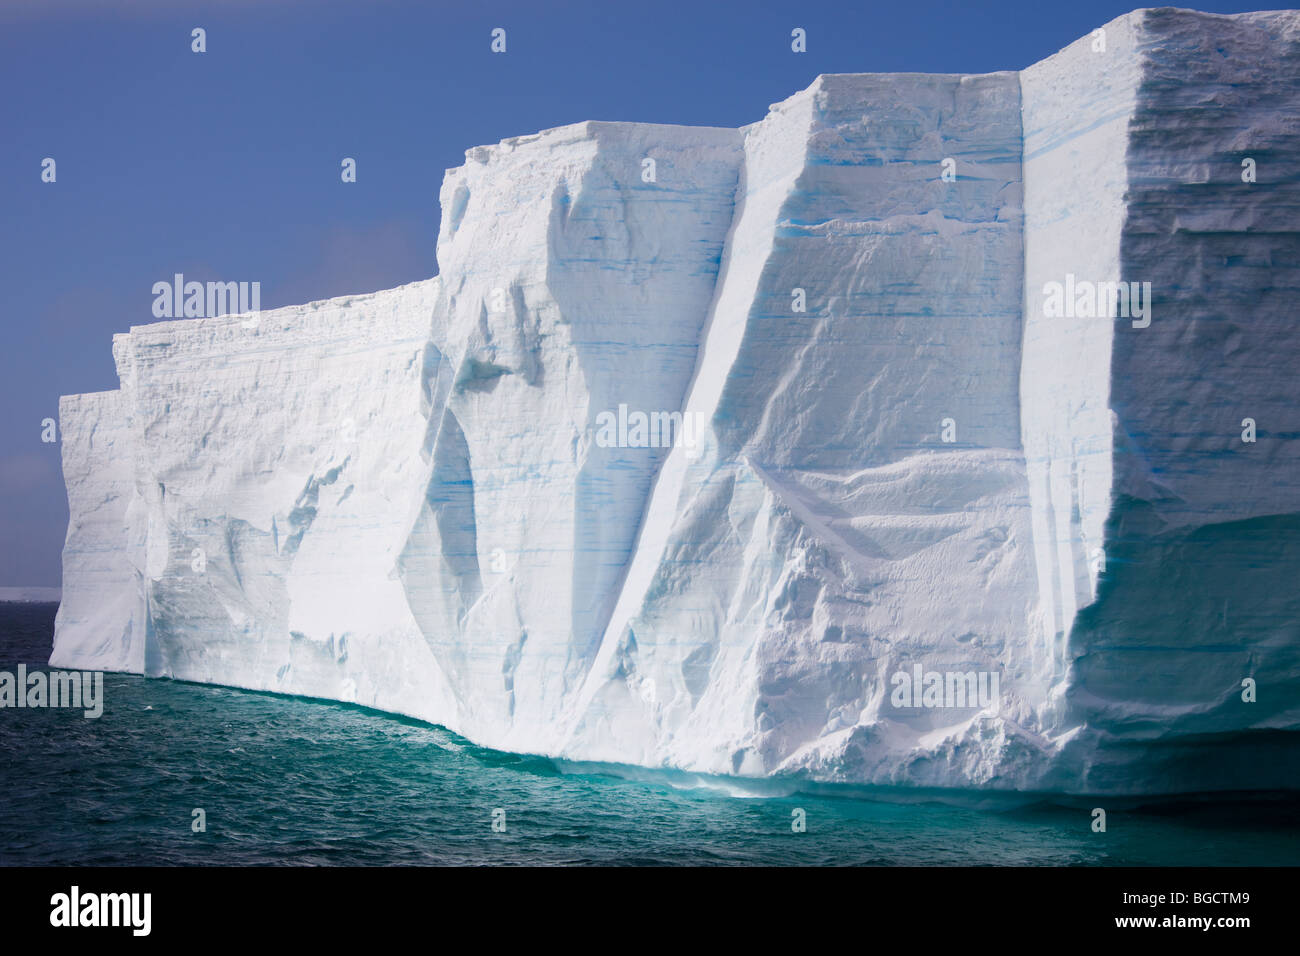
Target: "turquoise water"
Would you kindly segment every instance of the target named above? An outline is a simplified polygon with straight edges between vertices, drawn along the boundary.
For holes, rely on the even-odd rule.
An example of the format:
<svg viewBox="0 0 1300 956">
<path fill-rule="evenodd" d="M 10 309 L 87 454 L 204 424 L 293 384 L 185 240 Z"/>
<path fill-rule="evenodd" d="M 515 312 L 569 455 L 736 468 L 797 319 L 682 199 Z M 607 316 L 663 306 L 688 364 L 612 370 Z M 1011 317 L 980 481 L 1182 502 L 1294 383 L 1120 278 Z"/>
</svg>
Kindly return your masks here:
<svg viewBox="0 0 1300 956">
<path fill-rule="evenodd" d="M 104 715 L 95 721 L 69 710 L 0 709 L 0 864 L 833 864 L 1259 865 L 1300 863 L 1300 809 L 1295 800 L 1264 796 L 1110 808 L 1107 834 L 1090 832 L 1092 801 L 991 798 L 975 794 L 923 794 L 903 791 L 801 792 L 790 782 L 751 792 L 733 782 L 649 773 L 626 768 L 576 768 L 480 748 L 442 729 L 346 705 L 167 681 L 106 674 Z M 0 605 L 0 669 L 44 665 L 51 639 L 54 605 Z M 194 808 L 206 811 L 206 833 L 191 832 Z M 807 832 L 792 832 L 794 810 L 806 813 Z M 505 832 L 493 832 L 493 810 L 505 810 Z"/>
</svg>

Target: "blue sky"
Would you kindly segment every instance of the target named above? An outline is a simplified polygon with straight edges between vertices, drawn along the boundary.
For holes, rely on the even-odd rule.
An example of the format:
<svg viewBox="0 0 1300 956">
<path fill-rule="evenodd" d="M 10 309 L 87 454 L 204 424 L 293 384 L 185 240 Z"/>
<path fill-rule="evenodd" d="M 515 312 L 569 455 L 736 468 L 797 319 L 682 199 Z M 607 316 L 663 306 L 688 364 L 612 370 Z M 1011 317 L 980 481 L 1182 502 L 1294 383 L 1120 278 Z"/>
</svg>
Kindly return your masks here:
<svg viewBox="0 0 1300 956">
<path fill-rule="evenodd" d="M 444 169 L 461 164 L 466 148 L 585 119 L 735 126 L 757 121 L 775 103 L 827 72 L 979 72 L 1024 68 L 1132 7 L 1124 3 L 1011 0 L 1007 2 L 677 2 L 482 2 L 226 0 L 1 0 L 0 22 L 0 271 L 6 292 L 0 371 L 0 585 L 58 585 L 67 511 L 57 445 L 41 443 L 41 420 L 56 415 L 58 395 L 115 388 L 110 335 L 153 320 L 151 285 L 181 271 L 188 279 L 261 281 L 263 308 L 389 287 L 434 274 L 438 191 Z M 357 159 L 358 182 L 340 183 L 341 158 Z M 1214 2 L 1199 8 L 1226 13 L 1257 8 L 1256 4 Z M 492 28 L 507 29 L 507 54 L 489 51 Z M 791 53 L 790 30 L 807 30 L 808 53 Z M 57 160 L 57 183 L 40 182 L 42 158 Z M 191 53 L 192 28 L 207 30 L 207 53 Z"/>
</svg>

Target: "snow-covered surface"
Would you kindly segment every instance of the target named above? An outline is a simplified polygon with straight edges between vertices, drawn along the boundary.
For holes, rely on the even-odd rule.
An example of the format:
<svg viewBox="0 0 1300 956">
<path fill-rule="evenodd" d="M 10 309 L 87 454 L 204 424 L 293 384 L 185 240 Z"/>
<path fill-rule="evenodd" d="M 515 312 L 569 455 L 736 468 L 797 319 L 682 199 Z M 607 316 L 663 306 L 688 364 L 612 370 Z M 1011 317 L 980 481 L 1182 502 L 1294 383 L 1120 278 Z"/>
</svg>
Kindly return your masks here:
<svg viewBox="0 0 1300 956">
<path fill-rule="evenodd" d="M 1296 760 L 1273 760 L 1299 719 L 1300 523 L 1294 317 L 1300 200 L 1299 14 L 1220 15 L 1141 10 L 1107 24 L 1104 52 L 1089 37 L 1019 74 L 823 76 L 743 130 L 586 122 L 471 150 L 443 182 L 437 278 L 388 291 L 241 316 L 142 325 L 115 339 L 121 390 L 66 398 L 60 407 L 71 514 L 53 662 L 346 700 L 439 722 L 485 746 L 568 758 L 753 776 L 790 772 L 830 781 L 1136 792 L 1298 784 Z M 1045 315 L 1042 287 L 1065 278 L 1153 283 L 1153 321 Z M 900 707 L 900 677 L 928 673 L 992 678 L 997 699 Z M 679 442 L 604 441 L 602 420 L 629 413 L 701 424 Z M 1258 159 L 1259 183 L 1241 183 L 1241 157 Z M 1241 418 L 1259 421 L 1259 442 L 1241 443 Z M 1258 703 L 1241 701 L 1242 678 L 1258 680 Z"/>
</svg>

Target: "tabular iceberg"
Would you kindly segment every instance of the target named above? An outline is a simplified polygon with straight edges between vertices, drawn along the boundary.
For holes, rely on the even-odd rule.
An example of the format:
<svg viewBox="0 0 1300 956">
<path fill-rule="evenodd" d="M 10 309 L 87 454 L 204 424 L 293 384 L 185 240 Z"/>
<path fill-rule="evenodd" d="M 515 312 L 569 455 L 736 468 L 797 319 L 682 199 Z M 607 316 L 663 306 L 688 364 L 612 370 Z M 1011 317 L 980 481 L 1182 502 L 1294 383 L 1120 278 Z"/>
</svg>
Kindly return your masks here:
<svg viewBox="0 0 1300 956">
<path fill-rule="evenodd" d="M 437 277 L 393 290 L 247 315 L 155 323 L 114 338 L 121 389 L 61 400 L 70 519 L 52 665 L 117 670 L 355 702 L 440 723 L 486 746 L 570 758 L 746 776 L 793 774 L 830 782 L 1134 793 L 1300 785 L 1300 485 L 1294 306 L 1300 266 L 1300 12 L 1213 16 L 1167 9 L 1134 11 L 1020 74 L 823 76 L 743 130 L 589 122 L 472 149 L 443 182 Z"/>
</svg>

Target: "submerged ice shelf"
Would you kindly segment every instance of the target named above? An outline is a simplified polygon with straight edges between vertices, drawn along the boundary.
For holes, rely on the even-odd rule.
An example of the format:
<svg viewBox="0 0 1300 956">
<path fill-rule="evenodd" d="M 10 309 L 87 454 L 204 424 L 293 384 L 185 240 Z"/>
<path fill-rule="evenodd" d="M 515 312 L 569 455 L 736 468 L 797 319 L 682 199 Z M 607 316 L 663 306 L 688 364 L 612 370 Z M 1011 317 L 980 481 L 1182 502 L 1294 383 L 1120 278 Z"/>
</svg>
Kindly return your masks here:
<svg viewBox="0 0 1300 956">
<path fill-rule="evenodd" d="M 979 75 L 824 75 L 744 130 L 586 122 L 471 150 L 442 183 L 437 277 L 396 289 L 259 313 L 141 325 L 113 339 L 121 388 L 61 400 L 64 465 L 71 513 L 52 665 L 125 671 L 356 702 L 440 723 L 486 747 L 745 777 L 793 773 L 824 781 L 1134 793 L 1299 786 L 1300 660 L 1300 410 L 1291 381 L 1300 353 L 1294 313 L 1300 266 L 1300 13 L 1213 15 L 1167 9 L 1134 11 L 1026 71 Z M 1142 316 L 1044 308 L 1045 288 L 1150 282 Z M 1257 422 L 1257 441 L 1242 442 L 1243 419 Z"/>
</svg>

